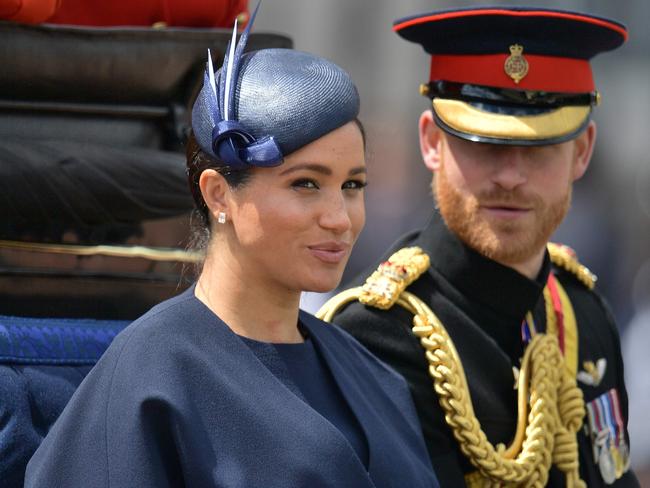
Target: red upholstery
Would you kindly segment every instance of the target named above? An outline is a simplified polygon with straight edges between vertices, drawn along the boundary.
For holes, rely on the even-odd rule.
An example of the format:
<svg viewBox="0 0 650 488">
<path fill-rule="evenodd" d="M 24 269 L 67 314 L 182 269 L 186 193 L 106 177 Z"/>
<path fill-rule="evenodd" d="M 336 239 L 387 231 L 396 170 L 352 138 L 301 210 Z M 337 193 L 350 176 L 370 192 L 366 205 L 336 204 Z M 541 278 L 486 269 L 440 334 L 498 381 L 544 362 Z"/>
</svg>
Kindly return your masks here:
<svg viewBox="0 0 650 488">
<path fill-rule="evenodd" d="M 248 0 L 113 0 L 109 1 L 101 0 L 0 0 L 0 19 L 10 20 L 26 23 L 48 23 L 93 26 L 149 26 L 161 22 L 169 26 L 206 27 L 231 27 L 238 16 L 243 13 L 246 21 L 248 17 Z"/>
</svg>

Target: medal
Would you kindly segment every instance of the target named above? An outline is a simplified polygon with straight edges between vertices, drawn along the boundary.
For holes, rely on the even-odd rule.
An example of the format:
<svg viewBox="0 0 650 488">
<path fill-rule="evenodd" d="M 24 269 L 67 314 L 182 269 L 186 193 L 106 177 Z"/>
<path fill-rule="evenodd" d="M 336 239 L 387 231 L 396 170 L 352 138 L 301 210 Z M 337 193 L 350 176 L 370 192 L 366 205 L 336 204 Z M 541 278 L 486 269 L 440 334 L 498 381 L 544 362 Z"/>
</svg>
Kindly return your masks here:
<svg viewBox="0 0 650 488">
<path fill-rule="evenodd" d="M 622 468 L 622 475 L 629 470 L 630 464 L 629 449 L 624 439 L 618 447 L 618 451 Z"/>
<path fill-rule="evenodd" d="M 603 481 L 607 484 L 612 484 L 624 474 L 629 468 L 629 451 L 625 437 L 624 428 L 617 391 L 611 388 L 610 390 L 591 401 L 586 406 L 595 461 L 598 465 Z"/>
<path fill-rule="evenodd" d="M 610 448 L 611 455 L 613 459 L 615 464 L 616 474 L 617 479 L 623 475 L 625 471 L 625 464 L 620 452 L 618 448 L 613 445 Z"/>
<path fill-rule="evenodd" d="M 610 450 L 607 446 L 603 446 L 600 450 L 598 461 L 599 469 L 602 477 L 606 484 L 612 484 L 617 479 L 616 472 L 616 466 Z"/>
</svg>

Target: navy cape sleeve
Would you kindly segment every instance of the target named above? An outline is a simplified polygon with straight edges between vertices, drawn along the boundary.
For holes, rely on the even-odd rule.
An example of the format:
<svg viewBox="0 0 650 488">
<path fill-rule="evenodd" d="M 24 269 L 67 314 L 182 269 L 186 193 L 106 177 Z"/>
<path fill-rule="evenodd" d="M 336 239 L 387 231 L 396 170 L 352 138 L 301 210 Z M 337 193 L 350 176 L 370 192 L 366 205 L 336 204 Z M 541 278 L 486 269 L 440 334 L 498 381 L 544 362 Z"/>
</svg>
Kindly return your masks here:
<svg viewBox="0 0 650 488">
<path fill-rule="evenodd" d="M 165 369 L 155 361 L 156 354 L 147 355 L 147 348 L 138 348 L 138 354 L 130 354 L 129 345 L 135 330 L 132 326 L 119 335 L 77 390 L 68 405 L 28 464 L 25 487 L 107 488 L 113 486 L 161 487 L 179 485 L 180 470 L 176 469 L 177 457 L 175 453 L 172 428 L 174 411 L 171 400 L 163 389 L 156 393 L 156 376 L 165 377 Z"/>
</svg>

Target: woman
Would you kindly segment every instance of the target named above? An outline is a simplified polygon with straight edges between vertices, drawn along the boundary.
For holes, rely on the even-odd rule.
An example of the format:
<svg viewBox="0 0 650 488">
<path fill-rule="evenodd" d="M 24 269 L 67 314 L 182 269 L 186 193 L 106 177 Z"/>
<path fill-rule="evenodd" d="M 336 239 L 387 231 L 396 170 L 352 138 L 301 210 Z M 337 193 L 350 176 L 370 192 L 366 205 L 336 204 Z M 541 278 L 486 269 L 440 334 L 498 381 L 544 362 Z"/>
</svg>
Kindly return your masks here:
<svg viewBox="0 0 650 488">
<path fill-rule="evenodd" d="M 297 309 L 301 291 L 327 291 L 337 286 L 352 246 L 364 223 L 363 188 L 365 184 L 364 139 L 358 123 L 358 93 L 346 72 L 321 58 L 291 50 L 268 49 L 240 56 L 248 31 L 215 75 L 210 60 L 204 86 L 193 109 L 193 139 L 188 150 L 189 180 L 198 208 L 211 232 L 203 268 L 195 288 L 155 307 L 120 334 L 81 386 L 27 467 L 26 486 L 141 487 L 185 486 L 208 487 L 437 487 L 405 382 L 345 333 Z"/>
</svg>

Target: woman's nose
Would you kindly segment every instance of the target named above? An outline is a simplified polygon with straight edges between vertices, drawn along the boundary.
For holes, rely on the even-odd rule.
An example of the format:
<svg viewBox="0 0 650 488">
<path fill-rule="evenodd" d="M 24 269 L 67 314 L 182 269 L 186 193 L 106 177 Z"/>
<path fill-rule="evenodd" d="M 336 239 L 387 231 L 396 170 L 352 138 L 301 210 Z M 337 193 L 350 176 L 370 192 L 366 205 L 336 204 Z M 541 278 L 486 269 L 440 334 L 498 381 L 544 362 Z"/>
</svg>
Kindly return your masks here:
<svg viewBox="0 0 650 488">
<path fill-rule="evenodd" d="M 321 213 L 320 224 L 323 228 L 334 231 L 338 234 L 348 231 L 351 227 L 351 221 L 344 195 L 340 192 L 338 192 L 324 203 L 325 207 Z"/>
</svg>

